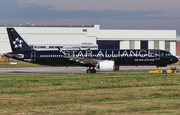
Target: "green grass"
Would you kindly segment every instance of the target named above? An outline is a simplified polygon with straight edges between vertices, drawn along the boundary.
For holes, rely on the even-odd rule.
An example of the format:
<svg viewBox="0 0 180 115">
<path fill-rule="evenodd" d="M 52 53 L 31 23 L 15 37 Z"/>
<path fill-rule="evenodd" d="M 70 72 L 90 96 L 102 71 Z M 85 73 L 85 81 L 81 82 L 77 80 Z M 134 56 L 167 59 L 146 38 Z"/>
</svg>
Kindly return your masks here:
<svg viewBox="0 0 180 115">
<path fill-rule="evenodd" d="M 160 114 L 176 114 L 180 113 L 180 74 L 0 74 L 0 114 L 69 114 L 78 114 L 85 114 L 89 115 L 93 114 Z"/>
</svg>

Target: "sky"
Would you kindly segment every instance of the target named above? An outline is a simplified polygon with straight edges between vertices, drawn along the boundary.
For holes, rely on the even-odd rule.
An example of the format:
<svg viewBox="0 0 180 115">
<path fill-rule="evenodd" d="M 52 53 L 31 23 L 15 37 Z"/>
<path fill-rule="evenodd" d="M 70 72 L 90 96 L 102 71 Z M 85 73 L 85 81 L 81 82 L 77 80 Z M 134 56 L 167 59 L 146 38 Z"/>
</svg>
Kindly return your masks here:
<svg viewBox="0 0 180 115">
<path fill-rule="evenodd" d="M 0 0 L 0 25 L 9 25 L 14 24 L 16 25 L 21 24 L 23 25 L 28 23 L 38 25 L 92 25 L 99 24 L 101 29 L 151 29 L 155 30 L 159 29 L 168 30 L 177 30 L 177 34 L 180 34 L 180 0 Z"/>
</svg>

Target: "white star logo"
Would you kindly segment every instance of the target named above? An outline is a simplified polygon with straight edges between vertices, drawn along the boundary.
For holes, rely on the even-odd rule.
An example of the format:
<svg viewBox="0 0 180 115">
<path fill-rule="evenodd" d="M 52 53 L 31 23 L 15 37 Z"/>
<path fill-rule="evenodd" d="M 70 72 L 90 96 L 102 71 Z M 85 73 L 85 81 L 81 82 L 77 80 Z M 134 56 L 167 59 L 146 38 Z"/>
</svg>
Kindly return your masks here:
<svg viewBox="0 0 180 115">
<path fill-rule="evenodd" d="M 22 48 L 22 42 L 24 41 L 20 40 L 18 39 L 20 38 L 16 38 L 14 42 L 13 40 L 13 43 L 16 49 L 18 49 Z"/>
</svg>

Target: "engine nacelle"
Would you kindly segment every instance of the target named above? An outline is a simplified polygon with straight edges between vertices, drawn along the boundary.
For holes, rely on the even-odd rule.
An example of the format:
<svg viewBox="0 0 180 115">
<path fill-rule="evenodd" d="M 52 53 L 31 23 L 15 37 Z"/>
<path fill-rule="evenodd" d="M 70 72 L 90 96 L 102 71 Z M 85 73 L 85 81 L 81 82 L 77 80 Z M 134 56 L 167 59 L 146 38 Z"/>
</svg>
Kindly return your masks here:
<svg viewBox="0 0 180 115">
<path fill-rule="evenodd" d="M 119 71 L 119 67 L 116 67 L 115 66 L 115 62 L 114 61 L 104 60 L 103 61 L 99 61 L 97 65 L 97 68 L 101 70 L 117 70 L 117 68 L 118 68 Z"/>
</svg>

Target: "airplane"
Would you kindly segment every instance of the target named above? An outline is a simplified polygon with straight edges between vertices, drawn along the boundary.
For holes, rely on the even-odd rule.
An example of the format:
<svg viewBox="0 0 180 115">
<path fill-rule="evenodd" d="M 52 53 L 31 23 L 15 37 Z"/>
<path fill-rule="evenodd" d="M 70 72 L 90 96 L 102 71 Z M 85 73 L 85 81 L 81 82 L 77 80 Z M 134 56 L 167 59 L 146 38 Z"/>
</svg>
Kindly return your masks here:
<svg viewBox="0 0 180 115">
<path fill-rule="evenodd" d="M 55 50 L 35 50 L 30 47 L 17 32 L 14 28 L 7 28 L 7 32 L 8 34 L 12 52 L 6 53 L 4 55 L 11 58 L 18 60 L 36 64 L 52 66 L 83 66 L 88 67 L 86 73 L 96 73 L 96 69 L 94 68 L 97 68 L 101 70 L 119 70 L 119 66 L 133 66 L 146 65 L 150 65 L 160 67 L 165 67 L 170 64 L 176 63 L 179 60 L 169 52 L 164 50 L 152 49 L 130 49 L 124 50 L 116 49 L 110 50 L 112 49 L 94 50 L 89 49 L 87 50 L 63 50 L 59 47 Z"/>
</svg>

